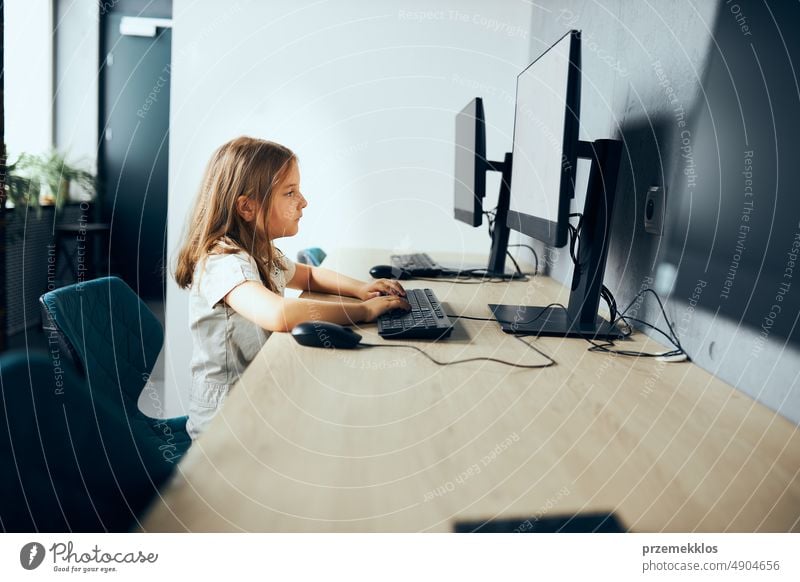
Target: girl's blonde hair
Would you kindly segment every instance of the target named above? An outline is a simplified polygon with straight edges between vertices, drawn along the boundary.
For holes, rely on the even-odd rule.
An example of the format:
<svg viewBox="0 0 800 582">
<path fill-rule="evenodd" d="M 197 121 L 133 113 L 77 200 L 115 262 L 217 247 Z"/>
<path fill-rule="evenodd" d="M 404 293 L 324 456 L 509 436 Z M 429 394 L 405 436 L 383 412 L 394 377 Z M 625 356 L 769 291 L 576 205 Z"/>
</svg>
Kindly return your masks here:
<svg viewBox="0 0 800 582">
<path fill-rule="evenodd" d="M 250 254 L 256 261 L 262 281 L 270 290 L 277 291 L 269 271 L 275 267 L 286 269 L 283 261 L 277 257 L 267 229 L 267 217 L 271 206 L 274 188 L 283 180 L 296 161 L 296 156 L 291 150 L 277 143 L 244 136 L 229 141 L 217 149 L 208 164 L 187 229 L 187 235 L 178 255 L 174 275 L 180 289 L 192 286 L 196 266 L 223 238 L 228 244 L 219 246 L 214 252 L 233 253 L 243 250 Z M 257 203 L 258 210 L 256 224 L 249 224 L 237 213 L 236 202 L 239 196 L 245 196 Z"/>
</svg>

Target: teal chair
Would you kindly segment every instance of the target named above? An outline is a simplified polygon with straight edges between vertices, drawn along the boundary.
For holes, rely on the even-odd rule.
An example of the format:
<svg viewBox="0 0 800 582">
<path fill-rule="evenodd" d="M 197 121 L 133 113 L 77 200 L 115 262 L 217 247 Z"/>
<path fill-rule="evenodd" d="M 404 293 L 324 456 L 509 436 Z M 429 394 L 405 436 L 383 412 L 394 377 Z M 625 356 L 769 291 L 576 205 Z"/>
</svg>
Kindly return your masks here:
<svg viewBox="0 0 800 582">
<path fill-rule="evenodd" d="M 163 345 L 163 329 L 153 313 L 123 281 L 116 277 L 104 277 L 56 289 L 40 296 L 46 328 L 58 341 L 64 352 L 73 358 L 76 367 L 84 376 L 92 393 L 102 392 L 110 397 L 131 425 L 148 427 L 151 443 L 162 450 L 166 460 L 175 463 L 191 445 L 191 439 L 186 431 L 187 416 L 163 419 L 151 418 L 140 411 L 137 403 Z"/>
<path fill-rule="evenodd" d="M 320 247 L 311 247 L 297 252 L 297 262 L 313 266 L 319 266 L 324 261 L 326 254 Z"/>
<path fill-rule="evenodd" d="M 118 413 L 118 407 L 110 395 L 92 391 L 54 346 L 49 354 L 20 351 L 0 355 L 0 510 L 0 532 L 125 532 L 136 528 L 140 518 L 174 470 L 174 465 L 164 461 L 164 451 L 153 446 L 149 427 L 128 421 Z"/>
</svg>

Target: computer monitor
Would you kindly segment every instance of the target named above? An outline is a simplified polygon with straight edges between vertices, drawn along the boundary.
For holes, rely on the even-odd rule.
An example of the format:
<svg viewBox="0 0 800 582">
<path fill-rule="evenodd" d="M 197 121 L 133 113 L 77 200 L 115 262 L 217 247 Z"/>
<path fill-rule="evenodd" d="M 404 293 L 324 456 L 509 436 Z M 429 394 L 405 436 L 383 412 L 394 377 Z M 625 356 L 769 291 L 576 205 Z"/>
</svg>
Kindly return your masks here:
<svg viewBox="0 0 800 582">
<path fill-rule="evenodd" d="M 567 244 L 570 201 L 574 196 L 575 168 L 577 163 L 580 98 L 580 31 L 569 31 L 518 75 L 513 140 L 513 161 L 509 207 L 507 223 L 510 228 L 537 239 L 550 246 L 563 247 Z"/>
<path fill-rule="evenodd" d="M 548 336 L 616 339 L 622 335 L 616 327 L 597 316 L 607 255 L 612 210 L 622 145 L 616 140 L 579 141 L 579 125 L 581 52 L 579 31 L 573 30 L 567 33 L 518 75 L 511 170 L 511 183 L 506 226 L 552 246 L 561 247 L 568 242 L 570 201 L 574 196 L 577 158 L 588 159 L 592 162 L 578 240 L 577 254 L 568 306 L 526 306 L 489 304 L 490 308 L 505 332 Z"/>
<path fill-rule="evenodd" d="M 456 115 L 455 130 L 454 204 L 454 218 L 474 227 L 480 226 L 482 222 L 482 201 L 485 195 L 487 163 L 486 156 L 486 135 L 483 102 L 480 97 L 475 97 Z"/>
<path fill-rule="evenodd" d="M 508 205 L 509 187 L 511 179 L 511 153 L 506 153 L 504 161 L 491 161 L 486 158 L 486 131 L 483 100 L 479 97 L 475 97 L 456 116 L 455 125 L 454 204 L 454 218 L 475 227 L 481 226 L 483 213 L 483 202 L 486 192 L 486 172 L 495 171 L 502 174 L 493 229 L 491 233 L 492 241 L 488 265 L 485 269 L 446 269 L 442 272 L 447 275 L 463 275 L 509 279 L 525 279 L 524 274 L 515 272 L 505 273 L 509 229 L 505 222 Z"/>
</svg>

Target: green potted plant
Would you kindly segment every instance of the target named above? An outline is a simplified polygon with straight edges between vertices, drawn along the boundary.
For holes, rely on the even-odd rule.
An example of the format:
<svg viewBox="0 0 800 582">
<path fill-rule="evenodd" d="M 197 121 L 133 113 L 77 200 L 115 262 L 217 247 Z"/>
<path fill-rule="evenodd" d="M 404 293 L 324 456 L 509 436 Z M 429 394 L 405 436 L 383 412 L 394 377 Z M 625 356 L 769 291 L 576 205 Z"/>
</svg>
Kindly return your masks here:
<svg viewBox="0 0 800 582">
<path fill-rule="evenodd" d="M 7 165 L 7 172 L 5 181 L 5 185 L 7 200 L 11 202 L 14 207 L 27 206 L 38 209 L 39 205 L 39 195 L 41 187 L 41 183 L 31 174 L 30 169 L 33 164 L 34 157 L 28 154 L 22 153 L 14 162 Z"/>
<path fill-rule="evenodd" d="M 48 153 L 37 156 L 23 153 L 8 167 L 6 188 L 8 198 L 15 206 L 24 205 L 39 209 L 40 203 L 53 204 L 59 210 L 69 198 L 70 183 L 75 183 L 93 197 L 96 192 L 96 180 L 92 173 L 69 164 L 60 152 L 54 150 Z"/>
</svg>

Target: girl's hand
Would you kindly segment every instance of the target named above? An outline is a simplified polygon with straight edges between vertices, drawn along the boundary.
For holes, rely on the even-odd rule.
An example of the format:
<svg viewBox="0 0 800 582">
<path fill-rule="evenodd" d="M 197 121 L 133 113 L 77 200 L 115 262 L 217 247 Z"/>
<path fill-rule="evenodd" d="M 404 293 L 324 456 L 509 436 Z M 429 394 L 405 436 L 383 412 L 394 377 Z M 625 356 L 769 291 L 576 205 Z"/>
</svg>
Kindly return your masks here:
<svg viewBox="0 0 800 582">
<path fill-rule="evenodd" d="M 358 291 L 358 298 L 364 301 L 383 295 L 391 295 L 405 297 L 406 293 L 404 289 L 398 281 L 391 279 L 379 279 L 372 282 L 364 284 Z"/>
<path fill-rule="evenodd" d="M 364 314 L 363 321 L 370 322 L 376 320 L 381 315 L 386 312 L 396 309 L 401 309 L 406 311 L 410 311 L 410 306 L 406 299 L 397 295 L 390 294 L 374 297 L 365 301 L 361 304 L 364 310 Z"/>
</svg>

